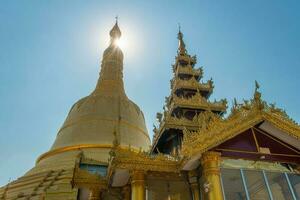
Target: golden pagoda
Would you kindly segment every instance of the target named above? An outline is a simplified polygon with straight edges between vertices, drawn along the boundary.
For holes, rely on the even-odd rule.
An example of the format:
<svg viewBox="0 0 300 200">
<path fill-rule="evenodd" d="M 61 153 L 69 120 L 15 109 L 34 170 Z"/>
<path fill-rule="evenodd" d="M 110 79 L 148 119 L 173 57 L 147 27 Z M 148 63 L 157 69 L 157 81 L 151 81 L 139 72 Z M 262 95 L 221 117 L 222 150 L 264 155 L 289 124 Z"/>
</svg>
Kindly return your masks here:
<svg viewBox="0 0 300 200">
<path fill-rule="evenodd" d="M 178 35 L 179 44 L 173 68 L 174 76 L 171 81 L 171 93 L 166 99 L 163 113 L 157 113 L 157 123 L 154 128 L 154 136 L 151 144 L 147 131 L 143 114 L 137 105 L 127 98 L 123 83 L 123 54 L 116 41 L 122 36 L 117 21 L 110 33 L 111 40 L 109 46 L 103 53 L 100 76 L 95 90 L 88 96 L 81 99 L 73 105 L 50 150 L 39 157 L 34 167 L 21 177 L 0 188 L 0 200 L 194 200 L 300 200 L 300 126 L 281 109 L 262 100 L 258 82 L 256 82 L 253 98 L 240 103 L 235 100 L 229 113 L 225 115 L 227 108 L 227 100 L 213 101 L 208 100 L 214 89 L 212 80 L 202 82 L 203 68 L 195 68 L 197 58 L 188 54 L 180 29 Z"/>
<path fill-rule="evenodd" d="M 171 81 L 171 95 L 166 98 L 166 103 L 163 113 L 157 113 L 157 119 L 159 123 L 159 127 L 154 126 L 154 133 L 152 149 L 153 153 L 169 153 L 178 154 L 180 150 L 183 137 L 183 129 L 196 130 L 199 128 L 199 121 L 201 121 L 201 113 L 209 110 L 217 115 L 221 116 L 226 112 L 227 104 L 226 98 L 219 101 L 210 102 L 208 99 L 213 91 L 213 83 L 212 79 L 201 83 L 199 82 L 203 75 L 203 68 L 194 68 L 197 61 L 196 56 L 192 56 L 188 54 L 185 45 L 182 32 L 179 29 L 178 36 L 179 43 L 177 53 L 173 67 L 174 78 Z"/>
</svg>

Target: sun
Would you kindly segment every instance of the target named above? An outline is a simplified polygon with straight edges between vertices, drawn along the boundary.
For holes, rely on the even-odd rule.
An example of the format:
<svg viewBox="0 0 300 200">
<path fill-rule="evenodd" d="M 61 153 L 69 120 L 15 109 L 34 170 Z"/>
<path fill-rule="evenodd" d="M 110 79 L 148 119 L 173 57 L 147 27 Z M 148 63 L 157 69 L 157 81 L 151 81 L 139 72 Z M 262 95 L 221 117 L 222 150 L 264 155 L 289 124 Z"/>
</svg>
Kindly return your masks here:
<svg viewBox="0 0 300 200">
<path fill-rule="evenodd" d="M 101 35 L 101 42 L 97 43 L 98 45 L 99 43 L 104 50 L 107 46 L 112 45 L 113 47 L 117 47 L 121 49 L 123 54 L 125 58 L 126 56 L 126 61 L 131 60 L 138 59 L 137 55 L 142 49 L 143 51 L 142 47 L 143 39 L 141 34 L 134 24 L 126 24 L 126 26 L 120 29 L 122 33 L 120 37 L 113 38 L 109 37 L 107 37 L 107 32 L 101 31 L 100 34 L 97 31 L 94 38 L 96 38 L 97 39 L 99 35 Z M 111 24 L 107 24 L 108 28 L 110 28 Z"/>
<path fill-rule="evenodd" d="M 116 40 L 115 43 L 115 44 L 123 50 L 125 50 L 127 46 L 127 43 L 125 39 L 124 38 L 120 38 Z"/>
</svg>

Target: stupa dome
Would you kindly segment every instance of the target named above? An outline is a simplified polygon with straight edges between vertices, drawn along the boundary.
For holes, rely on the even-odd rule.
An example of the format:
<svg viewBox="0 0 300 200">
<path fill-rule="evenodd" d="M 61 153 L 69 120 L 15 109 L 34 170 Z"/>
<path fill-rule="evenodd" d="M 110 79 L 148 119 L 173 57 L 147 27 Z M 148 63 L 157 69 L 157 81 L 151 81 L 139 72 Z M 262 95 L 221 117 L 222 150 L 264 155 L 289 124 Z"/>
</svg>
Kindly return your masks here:
<svg viewBox="0 0 300 200">
<path fill-rule="evenodd" d="M 88 96 L 79 100 L 78 102 L 74 104 L 69 113 L 68 116 L 59 132 L 51 150 L 77 145 L 101 145 L 108 146 L 112 145 L 115 138 L 117 138 L 121 145 L 127 146 L 129 145 L 133 148 L 146 150 L 150 144 L 149 136 L 148 135 L 143 114 L 139 107 L 125 96 L 121 96 L 113 95 L 113 90 L 110 96 L 107 93 L 95 92 Z"/>
</svg>

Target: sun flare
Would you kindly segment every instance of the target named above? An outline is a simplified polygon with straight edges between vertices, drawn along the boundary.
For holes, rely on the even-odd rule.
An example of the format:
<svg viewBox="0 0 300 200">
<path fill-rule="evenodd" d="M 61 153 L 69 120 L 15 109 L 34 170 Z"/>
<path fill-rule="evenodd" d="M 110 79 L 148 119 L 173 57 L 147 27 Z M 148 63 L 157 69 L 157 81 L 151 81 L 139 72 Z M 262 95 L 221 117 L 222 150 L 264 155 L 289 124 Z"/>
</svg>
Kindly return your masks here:
<svg viewBox="0 0 300 200">
<path fill-rule="evenodd" d="M 115 44 L 123 50 L 125 50 L 127 46 L 127 43 L 125 39 L 124 38 L 120 38 L 116 40 L 115 43 Z"/>
</svg>

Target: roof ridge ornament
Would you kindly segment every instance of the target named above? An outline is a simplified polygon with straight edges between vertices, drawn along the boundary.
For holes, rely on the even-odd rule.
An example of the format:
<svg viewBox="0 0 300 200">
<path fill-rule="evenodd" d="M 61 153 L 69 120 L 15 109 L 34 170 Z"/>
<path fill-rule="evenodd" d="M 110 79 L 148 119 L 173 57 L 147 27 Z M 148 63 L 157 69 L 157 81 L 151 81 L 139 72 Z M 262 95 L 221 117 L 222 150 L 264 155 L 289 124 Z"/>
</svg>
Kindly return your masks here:
<svg viewBox="0 0 300 200">
<path fill-rule="evenodd" d="M 260 85 L 259 84 L 255 79 L 255 90 L 253 98 L 253 102 L 256 108 L 260 109 L 258 110 L 263 110 L 265 106 L 264 107 L 264 102 L 261 98 L 261 92 L 259 92 Z"/>
<path fill-rule="evenodd" d="M 259 91 L 258 90 L 260 87 L 259 83 L 255 80 L 255 91 Z"/>
</svg>

